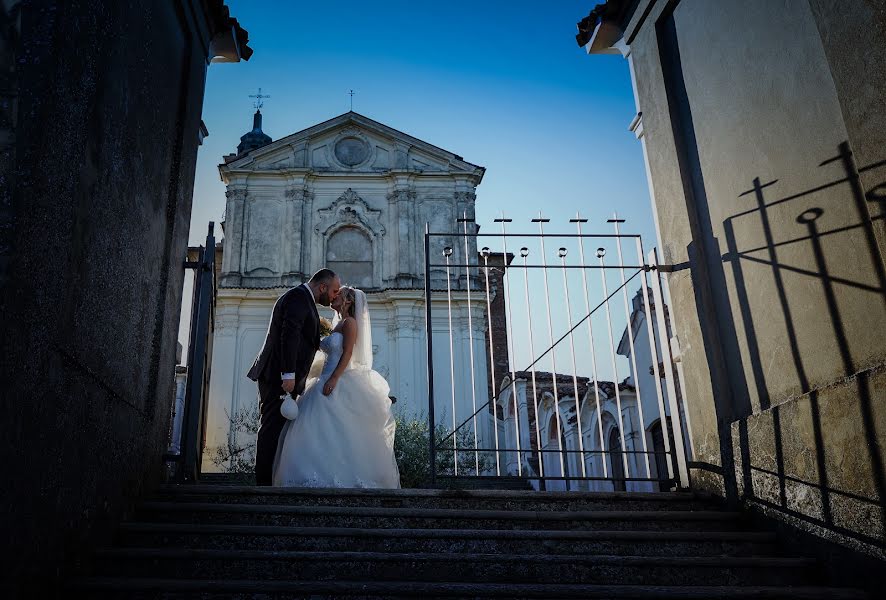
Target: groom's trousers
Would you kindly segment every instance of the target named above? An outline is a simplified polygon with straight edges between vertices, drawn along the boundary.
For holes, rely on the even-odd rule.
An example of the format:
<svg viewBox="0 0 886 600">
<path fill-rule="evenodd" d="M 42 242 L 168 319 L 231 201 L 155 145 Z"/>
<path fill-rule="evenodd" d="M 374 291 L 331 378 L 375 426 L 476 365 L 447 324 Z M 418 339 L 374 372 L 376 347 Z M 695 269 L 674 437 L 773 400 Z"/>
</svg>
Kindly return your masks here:
<svg viewBox="0 0 886 600">
<path fill-rule="evenodd" d="M 283 392 L 280 381 L 270 382 L 258 379 L 258 386 L 260 413 L 260 426 L 257 439 L 256 460 L 256 483 L 260 486 L 272 486 L 272 470 L 280 435 L 286 420 L 280 412 Z"/>
</svg>

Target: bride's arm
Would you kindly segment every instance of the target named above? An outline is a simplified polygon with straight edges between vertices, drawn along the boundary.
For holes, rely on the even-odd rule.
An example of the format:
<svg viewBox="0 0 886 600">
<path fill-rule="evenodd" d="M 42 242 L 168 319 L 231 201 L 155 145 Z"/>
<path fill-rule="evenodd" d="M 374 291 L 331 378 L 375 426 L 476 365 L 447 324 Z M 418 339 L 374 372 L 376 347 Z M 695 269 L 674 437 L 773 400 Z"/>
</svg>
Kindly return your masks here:
<svg viewBox="0 0 886 600">
<path fill-rule="evenodd" d="M 349 317 L 342 323 L 343 343 L 343 352 L 338 364 L 332 374 L 324 385 L 323 390 L 323 394 L 328 396 L 334 389 L 339 378 L 346 368 L 350 361 L 356 340 L 357 334 L 357 328 L 355 319 Z"/>
</svg>

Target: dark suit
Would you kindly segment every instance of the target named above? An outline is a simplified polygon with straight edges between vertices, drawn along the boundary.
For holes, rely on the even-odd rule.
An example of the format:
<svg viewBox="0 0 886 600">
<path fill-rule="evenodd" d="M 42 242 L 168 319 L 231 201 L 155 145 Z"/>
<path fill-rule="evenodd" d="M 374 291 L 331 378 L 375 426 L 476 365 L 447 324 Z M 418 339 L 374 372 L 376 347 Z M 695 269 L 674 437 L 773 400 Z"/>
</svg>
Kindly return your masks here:
<svg viewBox="0 0 886 600">
<path fill-rule="evenodd" d="M 256 481 L 258 485 L 271 485 L 273 464 L 281 431 L 286 421 L 279 411 L 282 401 L 281 373 L 295 373 L 296 391 L 301 391 L 320 342 L 319 314 L 310 292 L 305 286 L 298 286 L 283 294 L 275 304 L 264 344 L 247 375 L 251 379 L 258 382 L 261 422 L 258 433 L 256 457 Z"/>
</svg>

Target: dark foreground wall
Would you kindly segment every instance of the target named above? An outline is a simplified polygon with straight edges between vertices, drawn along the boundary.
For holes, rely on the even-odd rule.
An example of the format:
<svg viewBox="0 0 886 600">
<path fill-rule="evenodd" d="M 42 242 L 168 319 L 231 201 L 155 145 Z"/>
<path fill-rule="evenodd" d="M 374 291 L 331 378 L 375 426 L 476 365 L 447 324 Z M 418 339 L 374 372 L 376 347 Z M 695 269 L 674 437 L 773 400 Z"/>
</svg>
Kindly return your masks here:
<svg viewBox="0 0 886 600">
<path fill-rule="evenodd" d="M 0 331 L 3 478 L 0 523 L 5 551 L 3 597 L 42 590 L 86 557 L 91 545 L 106 542 L 110 529 L 135 497 L 160 481 L 173 391 L 177 330 L 203 94 L 209 55 L 234 47 L 233 38 L 239 36 L 243 55 L 249 52 L 244 35 L 220 0 L 145 1 L 36 1 L 2 4 L 4 97 L 0 165 Z"/>
</svg>

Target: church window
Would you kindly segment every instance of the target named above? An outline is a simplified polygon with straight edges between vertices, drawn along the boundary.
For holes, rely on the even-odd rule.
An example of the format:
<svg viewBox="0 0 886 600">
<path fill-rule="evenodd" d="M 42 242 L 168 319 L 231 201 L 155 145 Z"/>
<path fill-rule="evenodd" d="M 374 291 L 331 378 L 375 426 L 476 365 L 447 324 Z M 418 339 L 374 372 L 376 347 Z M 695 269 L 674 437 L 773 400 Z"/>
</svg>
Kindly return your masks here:
<svg viewBox="0 0 886 600">
<path fill-rule="evenodd" d="M 356 166 L 364 162 L 369 156 L 369 146 L 361 139 L 354 137 L 346 137 L 337 142 L 334 147 L 334 151 L 336 159 L 343 164 L 351 167 Z"/>
<path fill-rule="evenodd" d="M 610 467 L 611 476 L 613 481 L 614 491 L 626 491 L 626 486 L 624 464 L 624 453 L 622 452 L 620 432 L 618 428 L 614 427 L 610 430 L 609 441 Z"/>
<path fill-rule="evenodd" d="M 362 231 L 355 227 L 344 227 L 334 232 L 329 238 L 327 244 L 326 265 L 340 276 L 342 283 L 364 288 L 373 288 L 373 266 L 372 243 L 369 237 Z"/>
</svg>

